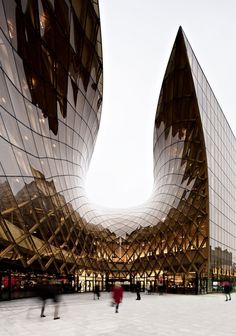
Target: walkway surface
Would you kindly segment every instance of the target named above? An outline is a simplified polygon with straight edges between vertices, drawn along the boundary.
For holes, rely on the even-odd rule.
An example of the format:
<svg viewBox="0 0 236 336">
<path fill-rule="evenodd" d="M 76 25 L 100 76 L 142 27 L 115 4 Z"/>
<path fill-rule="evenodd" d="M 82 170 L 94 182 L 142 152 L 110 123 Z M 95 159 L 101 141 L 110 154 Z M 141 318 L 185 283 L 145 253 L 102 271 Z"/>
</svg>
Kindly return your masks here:
<svg viewBox="0 0 236 336">
<path fill-rule="evenodd" d="M 53 314 L 54 308 L 53 304 L 49 301 L 46 307 L 45 314 L 46 318 L 40 318 L 40 302 L 35 299 L 27 299 L 4 302 L 0 302 L 0 336 L 7 336 L 110 336 L 147 336 L 151 335 L 160 336 L 186 336 L 204 335 L 211 336 L 225 336 L 236 335 L 236 294 L 232 294 L 232 301 L 225 302 L 224 294 L 212 294 L 199 296 L 181 295 L 175 295 L 169 294 L 160 296 L 156 294 L 150 295 L 142 294 L 141 301 L 135 301 L 135 294 L 125 292 L 123 302 L 120 306 L 119 313 L 115 314 L 115 308 L 111 306 L 111 299 L 109 293 L 102 293 L 100 300 L 93 300 L 92 294 L 76 294 L 66 295 L 61 297 L 60 311 L 60 320 L 53 320 Z"/>
</svg>

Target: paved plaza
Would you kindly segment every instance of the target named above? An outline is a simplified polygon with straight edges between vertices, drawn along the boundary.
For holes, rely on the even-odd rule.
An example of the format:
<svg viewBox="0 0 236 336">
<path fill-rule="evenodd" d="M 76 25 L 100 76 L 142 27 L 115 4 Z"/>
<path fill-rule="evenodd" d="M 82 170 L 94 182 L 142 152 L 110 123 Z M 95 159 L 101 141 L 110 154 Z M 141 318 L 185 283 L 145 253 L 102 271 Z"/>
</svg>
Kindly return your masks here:
<svg viewBox="0 0 236 336">
<path fill-rule="evenodd" d="M 119 313 L 115 314 L 115 308 L 111 306 L 111 301 L 110 294 L 102 292 L 100 300 L 93 300 L 93 294 L 88 293 L 84 294 L 74 294 L 61 296 L 60 311 L 60 320 L 53 320 L 54 305 L 49 301 L 46 307 L 45 314 L 46 318 L 40 318 L 40 302 L 35 299 L 26 299 L 3 302 L 0 302 L 0 336 L 103 336 L 116 336 L 120 335 L 131 336 L 147 336 L 151 335 L 162 336 L 166 335 L 171 336 L 197 335 L 218 336 L 218 335 L 225 336 L 236 335 L 236 294 L 232 294 L 232 301 L 225 302 L 224 294 L 213 294 L 197 296 L 168 294 L 160 296 L 156 294 L 150 295 L 142 294 L 142 301 L 135 301 L 135 294 L 125 292 L 123 302 L 120 306 Z"/>
</svg>

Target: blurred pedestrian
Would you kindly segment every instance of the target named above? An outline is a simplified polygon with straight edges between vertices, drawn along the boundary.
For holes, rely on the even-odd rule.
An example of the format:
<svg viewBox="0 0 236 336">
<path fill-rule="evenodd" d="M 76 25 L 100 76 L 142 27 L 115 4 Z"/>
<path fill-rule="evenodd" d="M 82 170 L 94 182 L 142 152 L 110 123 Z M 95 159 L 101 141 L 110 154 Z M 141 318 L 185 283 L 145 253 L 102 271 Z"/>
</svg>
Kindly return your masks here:
<svg viewBox="0 0 236 336">
<path fill-rule="evenodd" d="M 225 297 L 225 301 L 231 300 L 231 293 L 232 287 L 229 281 L 224 281 L 223 285 L 224 289 Z"/>
<path fill-rule="evenodd" d="M 141 285 L 140 281 L 137 281 L 136 286 L 136 293 L 137 295 L 136 300 L 141 300 L 141 294 L 140 296 L 141 289 Z"/>
<path fill-rule="evenodd" d="M 123 297 L 123 288 L 120 284 L 119 282 L 116 282 L 113 288 L 112 295 L 113 301 L 115 305 L 115 312 L 118 313 L 119 305 L 122 301 Z"/>
<path fill-rule="evenodd" d="M 150 294 L 154 293 L 153 292 L 153 286 L 151 282 L 150 287 Z"/>
<path fill-rule="evenodd" d="M 97 296 L 98 301 L 100 297 L 100 289 L 98 284 L 96 284 L 94 288 L 94 300 L 95 300 Z"/>
<path fill-rule="evenodd" d="M 37 289 L 38 293 L 38 297 L 42 300 L 42 305 L 40 317 L 41 316 L 42 318 L 47 316 L 44 314 L 46 302 L 49 298 L 50 299 L 54 302 L 55 307 L 54 314 L 54 320 L 60 319 L 59 315 L 58 317 L 59 307 L 59 294 L 60 290 L 59 289 L 59 285 L 58 287 L 55 281 L 53 281 L 49 282 L 48 279 L 43 279 L 39 284 Z"/>
</svg>

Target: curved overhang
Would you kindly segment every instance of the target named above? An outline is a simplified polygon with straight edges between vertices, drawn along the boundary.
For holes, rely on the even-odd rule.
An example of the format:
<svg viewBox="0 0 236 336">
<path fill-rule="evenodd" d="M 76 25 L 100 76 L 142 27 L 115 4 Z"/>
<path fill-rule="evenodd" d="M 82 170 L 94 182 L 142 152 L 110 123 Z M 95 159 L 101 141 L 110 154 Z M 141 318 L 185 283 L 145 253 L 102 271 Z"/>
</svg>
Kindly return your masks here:
<svg viewBox="0 0 236 336">
<path fill-rule="evenodd" d="M 162 226 L 170 220 L 173 216 L 173 212 L 179 213 L 183 216 L 182 221 L 190 219 L 189 214 L 190 211 L 200 218 L 207 218 L 207 179 L 205 146 L 201 122 L 192 74 L 188 59 L 184 37 L 182 29 L 180 28 L 177 35 L 164 78 L 159 99 L 156 115 L 154 133 L 154 185 L 153 192 L 148 201 L 140 206 L 122 210 L 109 210 L 103 209 L 96 210 L 91 207 L 89 221 L 101 225 L 117 235 L 124 238 L 129 235 L 138 228 L 147 227 L 152 227 L 158 225 Z M 190 209 L 188 213 L 186 209 Z"/>
</svg>

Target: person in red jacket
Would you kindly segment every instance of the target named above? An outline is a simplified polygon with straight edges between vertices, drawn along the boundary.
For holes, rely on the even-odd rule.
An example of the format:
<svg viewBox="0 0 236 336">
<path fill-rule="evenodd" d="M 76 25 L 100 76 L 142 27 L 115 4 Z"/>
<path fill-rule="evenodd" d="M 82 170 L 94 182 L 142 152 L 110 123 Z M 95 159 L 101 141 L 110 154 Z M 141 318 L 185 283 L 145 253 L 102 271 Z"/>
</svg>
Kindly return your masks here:
<svg viewBox="0 0 236 336">
<path fill-rule="evenodd" d="M 115 312 L 118 313 L 119 305 L 122 301 L 123 297 L 123 288 L 120 284 L 119 282 L 116 282 L 113 288 L 112 294 L 113 300 L 114 303 L 116 308 Z"/>
</svg>

